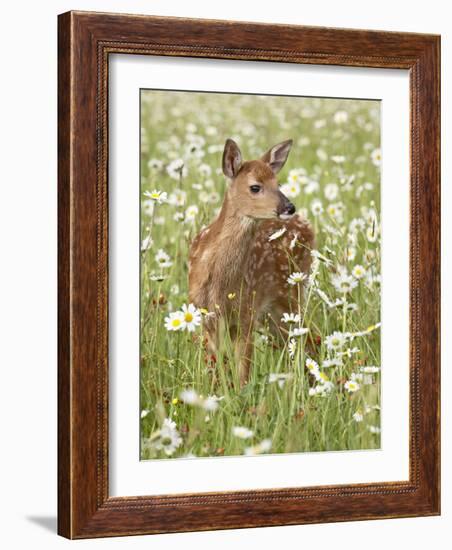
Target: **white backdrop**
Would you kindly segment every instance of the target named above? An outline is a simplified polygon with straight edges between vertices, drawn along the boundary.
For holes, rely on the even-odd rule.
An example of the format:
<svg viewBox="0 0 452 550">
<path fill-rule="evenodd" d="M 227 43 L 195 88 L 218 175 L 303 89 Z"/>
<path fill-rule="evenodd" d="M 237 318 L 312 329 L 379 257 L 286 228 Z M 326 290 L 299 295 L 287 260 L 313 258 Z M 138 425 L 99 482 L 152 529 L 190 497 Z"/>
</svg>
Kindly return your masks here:
<svg viewBox="0 0 452 550">
<path fill-rule="evenodd" d="M 0 226 L 2 259 L 0 298 L 2 384 L 0 388 L 0 409 L 2 425 L 0 484 L 1 497 L 2 545 L 7 548 L 42 547 L 52 549 L 82 543 L 84 548 L 122 547 L 133 548 L 180 546 L 186 548 L 237 547 L 286 545 L 292 547 L 313 546 L 320 548 L 377 549 L 402 543 L 415 550 L 434 544 L 435 548 L 446 548 L 452 532 L 451 413 L 452 374 L 447 366 L 452 344 L 445 337 L 451 330 L 451 289 L 444 285 L 443 298 L 443 510 L 442 517 L 229 531 L 101 540 L 72 543 L 55 536 L 56 512 L 56 64 L 56 14 L 71 9 L 79 9 L 302 24 L 438 33 L 442 34 L 443 129 L 443 182 L 451 181 L 452 161 L 445 154 L 451 150 L 451 106 L 445 101 L 452 75 L 452 18 L 447 12 L 447 3 L 440 0 L 401 2 L 386 0 L 370 3 L 354 0 L 323 0 L 307 3 L 284 0 L 255 3 L 238 0 L 219 2 L 171 0 L 49 1 L 37 4 L 18 0 L 3 7 L 1 31 L 3 72 L 0 94 L 1 175 Z M 451 275 L 452 192 L 450 186 L 443 185 L 443 281 L 447 282 Z"/>
</svg>

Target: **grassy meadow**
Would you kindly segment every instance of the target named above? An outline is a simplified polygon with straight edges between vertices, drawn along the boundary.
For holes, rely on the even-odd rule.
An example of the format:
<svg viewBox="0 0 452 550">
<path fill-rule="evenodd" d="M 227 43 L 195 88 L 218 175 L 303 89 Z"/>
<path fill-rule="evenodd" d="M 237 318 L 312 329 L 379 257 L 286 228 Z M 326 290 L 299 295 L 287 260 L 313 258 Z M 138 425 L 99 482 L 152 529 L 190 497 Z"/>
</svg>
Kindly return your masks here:
<svg viewBox="0 0 452 550">
<path fill-rule="evenodd" d="M 199 457 L 380 448 L 380 103 L 375 101 L 347 100 L 157 91 L 141 91 L 141 459 Z M 314 227 L 317 241 L 309 280 L 295 284 L 304 284 L 306 300 L 302 314 L 285 320 L 290 334 L 283 346 L 276 346 L 264 324 L 256 333 L 251 381 L 241 390 L 231 342 L 225 333 L 222 346 L 214 360 L 206 351 L 202 331 L 202 316 L 210 314 L 188 305 L 188 252 L 191 239 L 214 218 L 222 203 L 226 182 L 221 170 L 222 150 L 227 137 L 236 140 L 245 159 L 259 158 L 273 144 L 292 138 L 294 142 L 288 161 L 278 176 L 282 190 Z"/>
</svg>

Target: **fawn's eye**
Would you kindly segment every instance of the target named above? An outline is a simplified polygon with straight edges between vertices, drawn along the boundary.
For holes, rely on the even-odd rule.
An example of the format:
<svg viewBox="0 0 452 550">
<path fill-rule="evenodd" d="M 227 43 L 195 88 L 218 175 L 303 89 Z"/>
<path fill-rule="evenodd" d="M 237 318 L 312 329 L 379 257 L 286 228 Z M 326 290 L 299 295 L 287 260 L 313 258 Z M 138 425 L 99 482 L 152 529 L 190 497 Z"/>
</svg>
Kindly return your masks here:
<svg viewBox="0 0 452 550">
<path fill-rule="evenodd" d="M 251 186 L 250 187 L 250 191 L 254 194 L 260 193 L 261 187 L 260 185 L 253 185 Z"/>
</svg>

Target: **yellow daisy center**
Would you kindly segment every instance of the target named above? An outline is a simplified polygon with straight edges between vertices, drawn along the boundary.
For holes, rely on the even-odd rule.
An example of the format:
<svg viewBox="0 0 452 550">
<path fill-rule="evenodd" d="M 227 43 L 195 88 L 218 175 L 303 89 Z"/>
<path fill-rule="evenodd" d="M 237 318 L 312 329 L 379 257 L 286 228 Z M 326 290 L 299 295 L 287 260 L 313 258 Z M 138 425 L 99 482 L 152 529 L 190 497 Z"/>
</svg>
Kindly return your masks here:
<svg viewBox="0 0 452 550">
<path fill-rule="evenodd" d="M 192 313 L 188 312 L 186 312 L 184 317 L 186 322 L 191 322 L 193 320 L 193 316 Z"/>
<path fill-rule="evenodd" d="M 177 318 L 173 319 L 171 324 L 172 324 L 173 327 L 177 327 L 180 326 L 181 322 L 181 320 Z"/>
</svg>

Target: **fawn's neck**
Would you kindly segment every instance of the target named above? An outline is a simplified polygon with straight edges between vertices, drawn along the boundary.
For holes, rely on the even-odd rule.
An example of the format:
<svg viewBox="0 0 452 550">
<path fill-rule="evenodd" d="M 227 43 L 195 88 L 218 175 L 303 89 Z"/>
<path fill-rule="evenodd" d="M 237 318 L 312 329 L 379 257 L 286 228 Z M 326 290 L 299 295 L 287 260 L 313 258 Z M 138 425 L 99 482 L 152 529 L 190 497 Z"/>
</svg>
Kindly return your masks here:
<svg viewBox="0 0 452 550">
<path fill-rule="evenodd" d="M 258 225 L 258 221 L 240 214 L 226 198 L 217 219 L 214 223 L 216 226 L 217 242 L 215 248 L 215 267 L 216 277 L 223 281 L 225 286 L 230 286 L 238 276 L 242 277 L 244 265 L 247 259 L 251 243 L 255 235 L 256 229 Z"/>
</svg>

